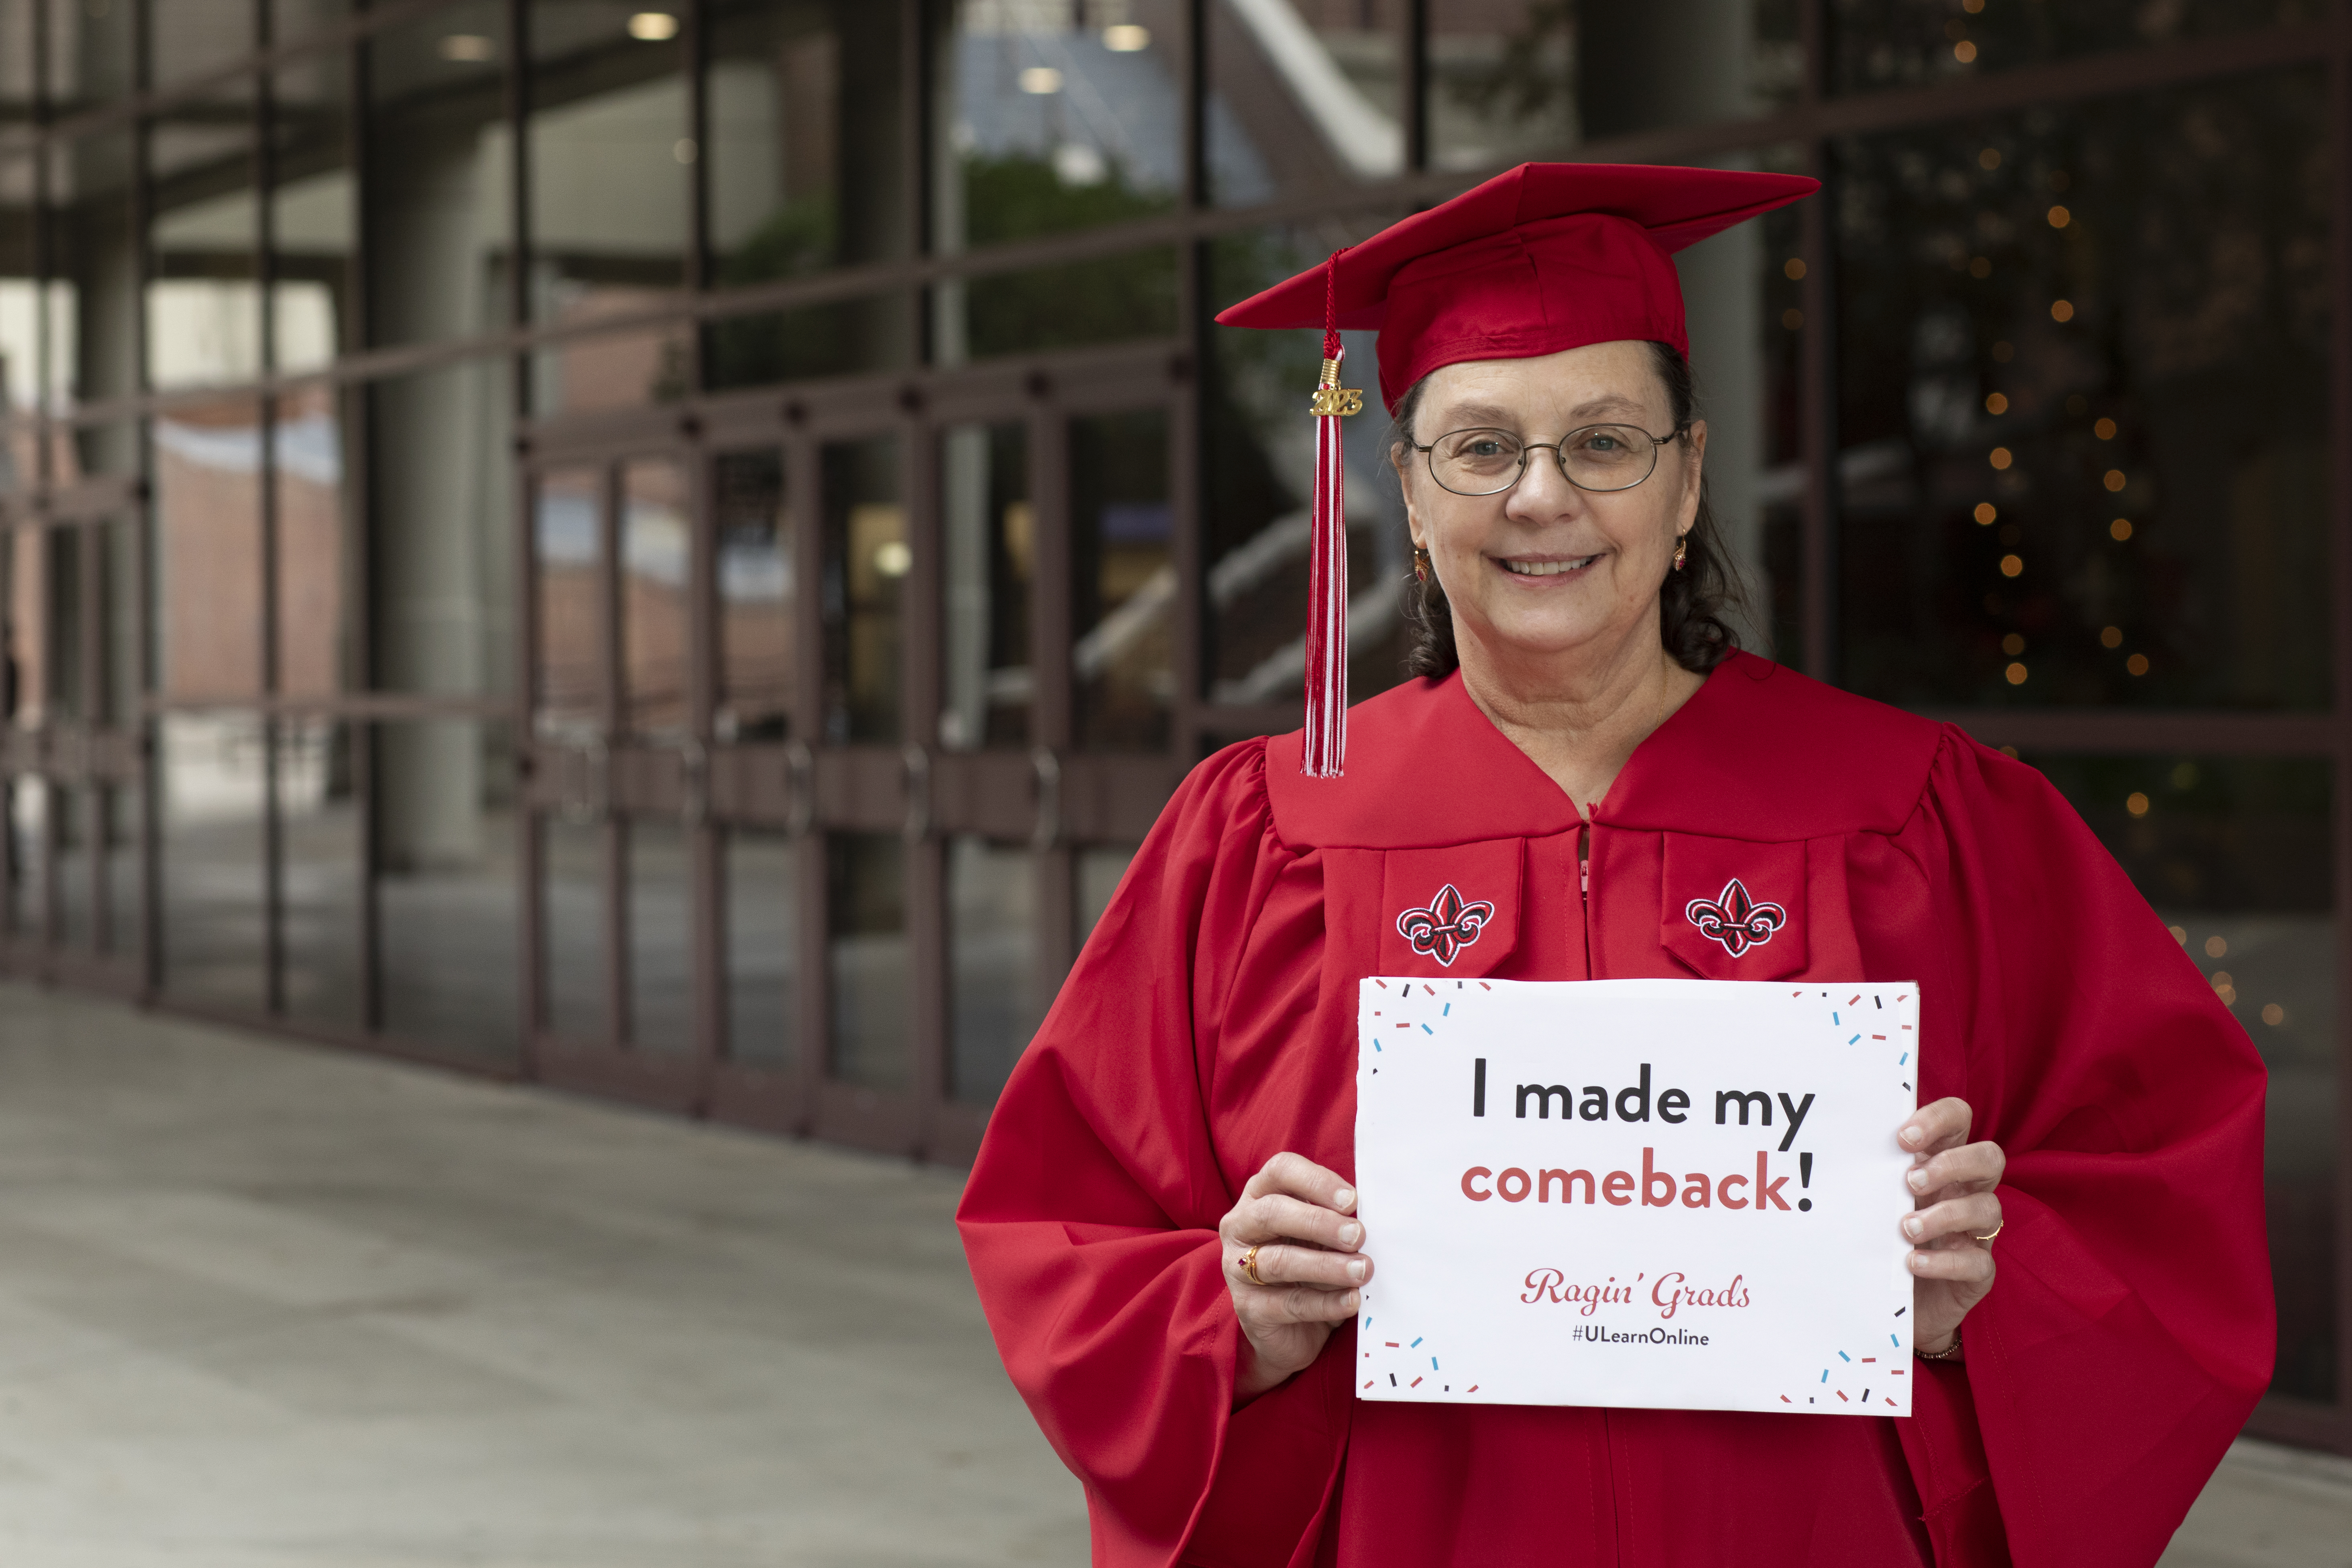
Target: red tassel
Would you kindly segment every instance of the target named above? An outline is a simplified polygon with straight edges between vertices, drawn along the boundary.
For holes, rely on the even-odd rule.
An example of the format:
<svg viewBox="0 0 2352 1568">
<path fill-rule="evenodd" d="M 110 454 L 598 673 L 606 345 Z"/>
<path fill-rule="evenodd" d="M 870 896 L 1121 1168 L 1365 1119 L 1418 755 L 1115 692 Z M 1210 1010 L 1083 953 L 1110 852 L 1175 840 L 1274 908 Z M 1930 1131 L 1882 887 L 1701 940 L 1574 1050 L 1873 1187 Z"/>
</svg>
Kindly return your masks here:
<svg viewBox="0 0 2352 1568">
<path fill-rule="evenodd" d="M 1338 251 L 1327 262 L 1327 318 L 1321 374 L 1312 408 L 1317 423 L 1315 470 L 1312 493 L 1308 618 L 1305 645 L 1305 730 L 1302 771 L 1310 777 L 1340 777 L 1343 772 L 1348 700 L 1348 570 L 1341 419 L 1361 410 L 1361 393 L 1339 385 L 1344 353 L 1337 328 L 1335 268 Z"/>
</svg>

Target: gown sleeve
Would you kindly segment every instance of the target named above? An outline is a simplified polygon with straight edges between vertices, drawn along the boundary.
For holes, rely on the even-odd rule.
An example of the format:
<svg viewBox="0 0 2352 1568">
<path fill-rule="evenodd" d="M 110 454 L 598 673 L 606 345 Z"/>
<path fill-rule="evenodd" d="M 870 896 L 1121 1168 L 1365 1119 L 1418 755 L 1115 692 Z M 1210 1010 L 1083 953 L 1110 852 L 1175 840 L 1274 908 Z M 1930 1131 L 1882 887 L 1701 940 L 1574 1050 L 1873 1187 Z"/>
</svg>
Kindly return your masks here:
<svg viewBox="0 0 2352 1568">
<path fill-rule="evenodd" d="M 1996 1285 L 1964 1322 L 1964 1366 L 1918 1363 L 1914 1419 L 1899 1424 L 1941 1564 L 2003 1561 L 2029 1568 L 2143 1568 L 2157 1559 L 2269 1381 L 2275 1342 L 2263 1198 L 2263 1068 L 2248 1037 L 2116 863 L 2040 773 L 1948 731 L 1916 817 L 1895 846 L 1917 863 L 1927 904 L 1902 923 L 1928 935 L 1916 959 L 1924 987 L 1941 981 L 1949 1006 L 1922 996 L 1963 1058 L 1958 1089 L 1975 1111 L 1973 1137 L 1998 1141 L 2007 1152 Z"/>
<path fill-rule="evenodd" d="M 1234 982 L 1269 900 L 1297 855 L 1275 839 L 1264 789 L 1262 741 L 1212 756 L 1183 784 L 1151 831 L 997 1104 L 959 1209 L 958 1222 L 983 1307 L 1008 1372 L 1055 1449 L 1085 1485 L 1097 1565 L 1156 1568 L 1195 1554 L 1280 1565 L 1307 1549 L 1344 1445 L 1346 1383 L 1322 1364 L 1233 1413 L 1240 1330 L 1229 1301 L 1216 1228 L 1247 1174 L 1224 1172 L 1212 1142 L 1208 1107 L 1217 1041 Z"/>
</svg>

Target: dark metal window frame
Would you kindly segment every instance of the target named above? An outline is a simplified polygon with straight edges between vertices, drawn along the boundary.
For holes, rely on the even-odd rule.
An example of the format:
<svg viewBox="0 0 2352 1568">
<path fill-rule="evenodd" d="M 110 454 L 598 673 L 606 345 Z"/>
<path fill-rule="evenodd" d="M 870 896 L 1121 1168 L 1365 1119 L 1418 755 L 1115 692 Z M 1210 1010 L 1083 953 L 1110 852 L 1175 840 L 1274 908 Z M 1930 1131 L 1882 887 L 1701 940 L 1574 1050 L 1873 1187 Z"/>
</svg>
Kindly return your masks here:
<svg viewBox="0 0 2352 1568">
<path fill-rule="evenodd" d="M 928 786 L 908 879 L 918 976 L 916 1091 L 898 1104 L 845 1092 L 824 1076 L 822 868 L 803 868 L 801 1068 L 784 1076 L 730 1067 L 718 1052 L 712 954 L 698 959 L 698 1025 L 690 1069 L 646 1068 L 614 1039 L 572 1042 L 544 1032 L 535 848 L 522 854 L 524 1051 L 511 1070 L 733 1120 L 957 1160 L 975 1146 L 982 1113 L 946 1099 L 940 854 L 943 835 L 970 830 L 1034 840 L 1044 889 L 1040 969 L 1056 976 L 1073 957 L 1072 845 L 1138 839 L 1158 799 L 1210 743 L 1292 722 L 1284 708 L 1223 708 L 1202 701 L 1198 372 L 1210 354 L 1207 247 L 1221 235 L 1358 217 L 1444 199 L 1480 176 L 1427 168 L 1428 0 L 1401 7 L 1406 168 L 1396 179 L 1242 208 L 1214 206 L 1206 177 L 1207 0 L 1187 0 L 1172 60 L 1184 85 L 1182 199 L 1170 214 L 1071 235 L 856 266 L 814 277 L 727 289 L 707 289 L 707 209 L 698 178 L 680 289 L 647 310 L 571 326 L 530 321 L 526 266 L 511 266 L 502 326 L 463 340 L 390 347 L 368 342 L 355 306 L 352 351 L 318 371 L 263 373 L 234 386 L 136 392 L 0 419 L 45 455 L 28 487 L 0 499 L 0 530 L 85 531 L 152 507 L 152 470 L 55 483 L 45 460 L 53 437 L 241 395 L 268 413 L 286 392 L 331 384 L 348 410 L 384 378 L 457 363 L 508 361 L 519 400 L 532 352 L 581 338 L 884 295 L 1158 247 L 1178 249 L 1181 294 L 1177 340 L 685 400 L 617 417 L 537 420 L 518 402 L 517 519 L 533 475 L 569 458 L 656 450 L 699 468 L 713 450 L 763 442 L 784 449 L 797 548 L 816 549 L 811 459 L 828 432 L 898 430 L 919 595 L 938 594 L 932 433 L 956 420 L 1026 421 L 1042 544 L 1034 638 L 1039 669 L 1064 672 L 1039 695 L 1034 756 L 819 747 L 803 785 L 782 748 L 719 748 L 697 764 L 608 748 L 601 808 L 614 816 L 678 810 L 696 823 L 695 865 L 707 868 L 727 822 L 885 830 L 910 823 L 909 779 Z M 2339 995 L 2352 994 L 2352 16 L 2105 53 L 1923 87 L 1834 95 L 1827 88 L 1826 0 L 1800 0 L 1802 85 L 1794 101 L 1760 116 L 1595 141 L 1576 150 L 1590 161 L 1678 162 L 1792 144 L 1829 180 L 1834 139 L 2303 66 L 2326 69 L 2335 162 L 2331 517 L 2334 707 L 2326 713 L 1964 710 L 1944 713 L 1989 742 L 2053 754 L 2166 752 L 2325 758 L 2334 763 L 2334 879 Z M 1180 684 L 1171 750 L 1154 757 L 1086 757 L 1070 751 L 1066 420 L 1112 395 L 1171 411 Z M 0 776 L 63 791 L 139 790 L 142 909 L 114 912 L 115 943 L 93 952 L 63 942 L 52 812 L 37 929 L 0 931 L 0 968 L 180 1006 L 161 988 L 158 722 L 175 704 L 155 693 L 153 628 L 143 616 L 131 639 L 147 698 L 140 713 L 0 734 Z M 73 138 L 128 129 L 139 156 L 125 203 L 147 285 L 148 132 L 157 118 L 236 84 L 250 85 L 257 189 L 269 176 L 272 69 L 340 55 L 351 77 L 352 166 L 364 190 L 373 158 L 361 62 L 366 39 L 436 13 L 447 0 L 393 0 L 299 37 L 274 37 L 267 0 L 254 0 L 254 51 L 233 65 L 155 89 L 146 6 L 138 7 L 133 93 L 103 104 L 53 102 L 40 47 L 28 116 L 0 123 L 0 160 L 33 159 L 35 278 L 54 276 L 46 154 Z M 1838 675 L 1835 292 L 1828 202 L 1802 209 L 1801 632 L 1795 661 L 1824 679 Z M 529 682 L 513 698 L 442 699 L 375 691 L 362 655 L 355 690 L 327 700 L 281 695 L 270 669 L 247 710 L 264 721 L 331 715 L 352 722 L 362 823 L 370 821 L 372 721 L 464 716 L 511 722 L 524 764 L 520 837 L 534 813 L 578 808 L 564 792 L 581 770 L 532 743 Z M 505 109 L 512 136 L 511 232 L 529 253 L 529 0 L 505 0 Z M 2273 1396 L 2257 1412 L 2253 1431 L 2352 1452 L 2352 1394 L 2324 1406 Z M 425 1041 L 296 1023 L 282 1013 L 284 954 L 272 947 L 267 1015 L 236 1021 L 481 1070 Z M 887 0 L 901 7 L 903 145 L 928 150 L 924 0 Z M 905 708 L 918 735 L 938 704 L 935 617 L 913 615 Z M 2352 1350 L 2352 1161 L 2336 1161 L 2337 1346 Z M 364 649 L 371 531 L 362 441 L 345 483 Z M 382 1021 L 371 869 L 359 921 L 363 1019 Z M 707 4 L 685 0 L 678 43 L 698 124 Z M 99 608 L 84 583 L 83 714 L 102 712 Z M 803 603 L 796 729 L 814 734 L 815 618 Z M 530 530 L 518 521 L 519 669 L 530 668 Z M 709 746 L 710 649 L 698 647 L 695 745 Z M 131 567 L 142 604 L 156 572 L 151 527 Z M 282 903 L 283 848 L 271 832 L 266 885 L 272 912 Z M 926 170 L 908 170 L 909 232 L 921 236 Z M 277 595 L 264 587 L 262 647 L 277 647 Z M 269 202 L 261 200 L 256 253 L 268 284 Z M 89 893 L 103 931 L 109 895 L 100 857 Z M 2339 1072 L 2339 1126 L 2352 1127 L 2352 1070 Z M 714 879 L 706 874 L 698 920 L 715 932 Z M 264 502 L 262 570 L 275 560 L 275 521 Z M 695 537 L 708 568 L 709 507 L 696 507 Z M 352 297 L 365 299 L 363 227 Z M 143 320 L 130 328 L 143 375 Z"/>
</svg>

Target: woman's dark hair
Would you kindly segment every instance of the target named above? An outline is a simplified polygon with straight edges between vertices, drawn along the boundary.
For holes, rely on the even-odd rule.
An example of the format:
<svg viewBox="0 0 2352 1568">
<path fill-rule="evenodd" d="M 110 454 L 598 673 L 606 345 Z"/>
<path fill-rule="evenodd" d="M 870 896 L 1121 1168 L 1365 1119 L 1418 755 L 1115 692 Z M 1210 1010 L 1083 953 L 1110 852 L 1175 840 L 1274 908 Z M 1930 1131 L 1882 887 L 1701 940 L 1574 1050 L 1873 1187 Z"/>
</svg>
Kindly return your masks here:
<svg viewBox="0 0 2352 1568">
<path fill-rule="evenodd" d="M 1713 516 L 1703 480 L 1695 523 L 1684 537 L 1687 551 L 1683 570 L 1668 572 L 1660 593 L 1662 642 L 1666 650 L 1684 668 L 1704 675 L 1739 646 L 1729 618 L 1744 603 L 1742 584 Z M 1407 616 L 1414 639 L 1405 660 L 1408 674 L 1441 678 L 1459 667 L 1451 608 L 1433 571 L 1426 582 L 1405 584 Z M 1685 428 L 1696 417 L 1695 378 L 1684 355 L 1667 343 L 1651 342 L 1654 363 L 1664 384 L 1678 441 L 1688 440 Z M 1428 378 L 1414 383 L 1400 403 L 1391 434 L 1391 452 L 1411 447 L 1412 426 Z"/>
</svg>

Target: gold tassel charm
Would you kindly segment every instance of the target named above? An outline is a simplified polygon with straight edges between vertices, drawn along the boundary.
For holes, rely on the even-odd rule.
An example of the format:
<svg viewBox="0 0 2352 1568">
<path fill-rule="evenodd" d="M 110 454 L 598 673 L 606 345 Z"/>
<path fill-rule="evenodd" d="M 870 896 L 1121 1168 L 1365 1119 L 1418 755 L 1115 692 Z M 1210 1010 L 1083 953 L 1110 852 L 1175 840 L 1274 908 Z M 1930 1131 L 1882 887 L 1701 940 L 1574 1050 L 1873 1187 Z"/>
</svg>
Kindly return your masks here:
<svg viewBox="0 0 2352 1568">
<path fill-rule="evenodd" d="M 1317 417 L 1350 416 L 1360 413 L 1363 405 L 1361 389 L 1349 389 L 1339 386 L 1340 359 L 1328 356 L 1322 362 L 1318 387 L 1310 405 L 1310 413 Z"/>
</svg>

